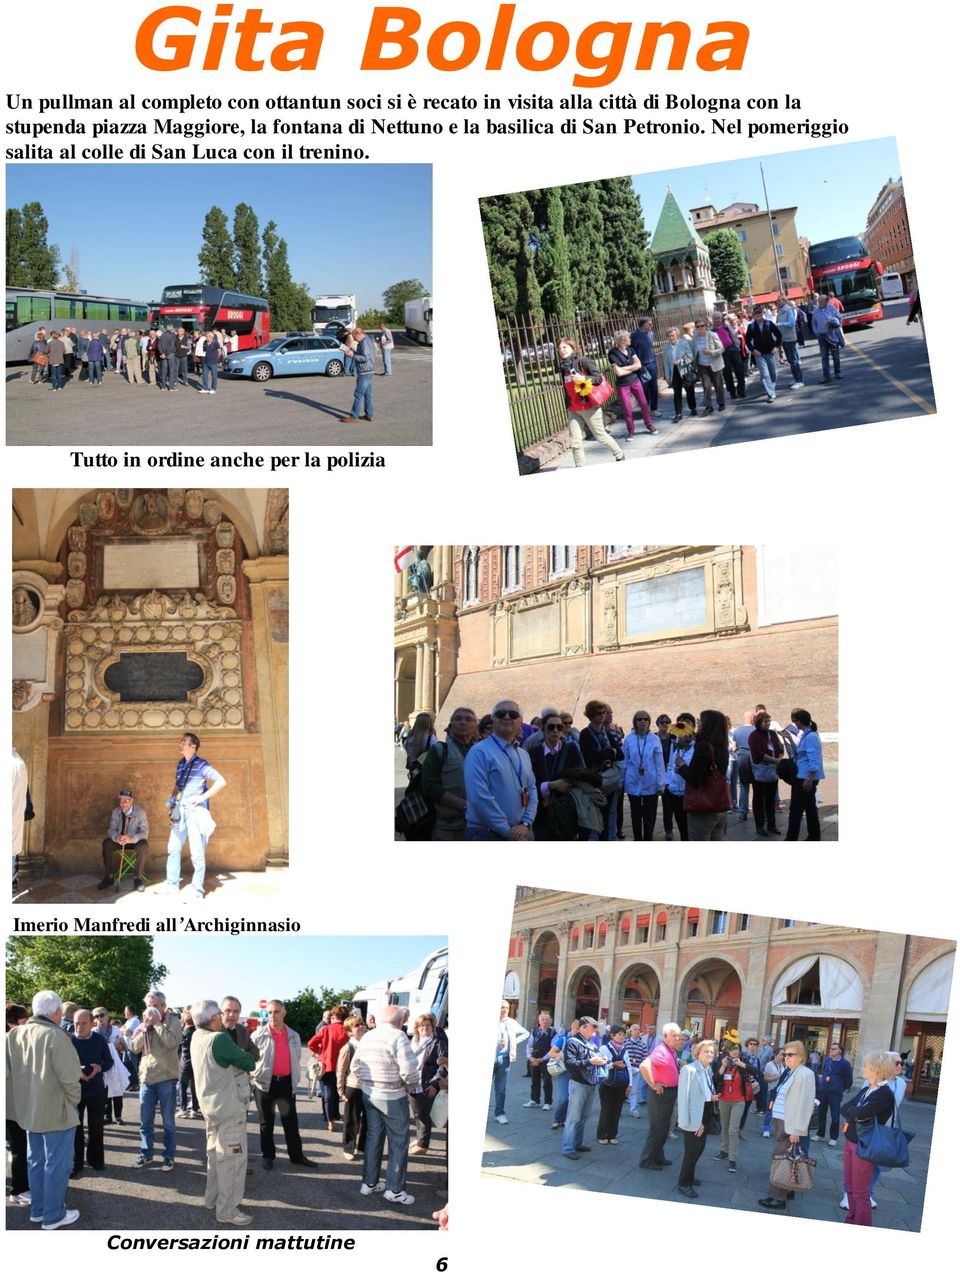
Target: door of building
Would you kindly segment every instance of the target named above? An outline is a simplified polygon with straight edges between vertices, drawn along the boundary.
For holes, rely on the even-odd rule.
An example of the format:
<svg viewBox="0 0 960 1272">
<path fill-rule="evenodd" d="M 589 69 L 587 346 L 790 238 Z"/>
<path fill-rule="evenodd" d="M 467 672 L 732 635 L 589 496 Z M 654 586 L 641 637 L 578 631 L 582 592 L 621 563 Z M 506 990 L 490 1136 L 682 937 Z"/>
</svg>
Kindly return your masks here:
<svg viewBox="0 0 960 1272">
<path fill-rule="evenodd" d="M 908 1082 L 908 1095 L 915 1099 L 935 1103 L 937 1099 L 944 1047 L 945 1023 L 937 1023 L 908 1020 L 905 1024 L 900 1050 L 907 1053 L 905 1072 Z"/>
</svg>

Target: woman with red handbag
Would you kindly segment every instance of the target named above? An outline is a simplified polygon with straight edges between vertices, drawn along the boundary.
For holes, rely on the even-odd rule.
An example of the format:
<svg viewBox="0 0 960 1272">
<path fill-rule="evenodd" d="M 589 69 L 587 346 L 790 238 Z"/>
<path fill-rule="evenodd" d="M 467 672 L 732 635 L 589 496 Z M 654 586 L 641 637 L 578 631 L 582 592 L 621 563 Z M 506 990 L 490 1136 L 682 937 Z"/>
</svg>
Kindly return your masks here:
<svg viewBox="0 0 960 1272">
<path fill-rule="evenodd" d="M 692 757 L 689 765 L 678 760 L 675 766 L 676 772 L 685 779 L 684 801 L 690 841 L 723 840 L 726 833 L 726 815 L 732 804 L 729 787 L 726 778 L 726 767 L 729 746 L 725 715 L 715 710 L 704 710 L 701 714 Z"/>
<path fill-rule="evenodd" d="M 560 368 L 567 400 L 567 418 L 575 466 L 584 466 L 583 442 L 585 425 L 596 440 L 612 451 L 617 462 L 626 458 L 617 443 L 606 431 L 603 418 L 603 404 L 613 393 L 612 387 L 602 374 L 594 361 L 583 356 L 576 341 L 562 336 L 558 342 Z"/>
</svg>

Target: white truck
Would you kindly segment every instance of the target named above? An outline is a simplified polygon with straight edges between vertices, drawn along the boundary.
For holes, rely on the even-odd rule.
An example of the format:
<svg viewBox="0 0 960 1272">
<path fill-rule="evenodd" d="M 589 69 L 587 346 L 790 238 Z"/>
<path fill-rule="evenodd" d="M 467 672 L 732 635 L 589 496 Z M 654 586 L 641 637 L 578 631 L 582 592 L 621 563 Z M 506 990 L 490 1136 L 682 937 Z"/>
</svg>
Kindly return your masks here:
<svg viewBox="0 0 960 1272">
<path fill-rule="evenodd" d="M 428 295 L 405 302 L 404 311 L 405 332 L 408 338 L 422 345 L 432 345 L 432 298 Z"/>
</svg>

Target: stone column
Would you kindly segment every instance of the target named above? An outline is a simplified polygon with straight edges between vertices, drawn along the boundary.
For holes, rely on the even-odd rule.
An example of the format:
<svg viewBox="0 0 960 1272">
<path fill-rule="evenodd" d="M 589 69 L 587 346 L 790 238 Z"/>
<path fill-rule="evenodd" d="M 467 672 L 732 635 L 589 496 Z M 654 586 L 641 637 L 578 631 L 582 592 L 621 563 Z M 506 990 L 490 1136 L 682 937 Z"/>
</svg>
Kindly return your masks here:
<svg viewBox="0 0 960 1272">
<path fill-rule="evenodd" d="M 601 990 L 600 1004 L 601 1010 L 606 1004 L 608 1026 L 614 1022 L 614 965 L 616 954 L 616 932 L 617 914 L 601 915 L 601 922 L 605 922 L 607 926 L 606 938 L 607 942 L 604 948 L 600 969 L 601 977 Z"/>
<path fill-rule="evenodd" d="M 750 915 L 750 943 L 746 973 L 742 987 L 738 1029 L 741 1039 L 755 1033 L 758 1037 L 770 1031 L 769 1003 L 763 1002 L 772 918 L 764 916 Z"/>
<path fill-rule="evenodd" d="M 416 668 L 414 702 L 414 712 L 419 713 L 424 710 L 424 694 L 423 690 L 424 668 L 424 650 L 422 642 L 418 642 L 416 649 Z"/>
<path fill-rule="evenodd" d="M 289 864 L 288 786 L 289 720 L 288 687 L 289 674 L 287 610 L 288 600 L 288 557 L 275 556 L 243 561 L 242 567 L 250 586 L 254 652 L 257 675 L 268 832 L 267 865 L 284 866 Z"/>
<path fill-rule="evenodd" d="M 683 907 L 672 906 L 667 908 L 666 938 L 663 944 L 663 970 L 660 980 L 660 994 L 657 1030 L 659 1035 L 665 1023 L 678 1020 L 679 1007 L 678 998 L 679 988 L 678 977 L 679 945 L 683 916 L 685 912 Z"/>
<path fill-rule="evenodd" d="M 555 1006 L 555 1023 L 568 1025 L 571 1018 L 571 1008 L 568 1002 L 567 991 L 569 936 L 571 925 L 567 919 L 556 925 L 559 948 L 557 974 L 557 990 Z"/>
<path fill-rule="evenodd" d="M 906 935 L 889 932 L 878 932 L 876 943 L 876 954 L 873 975 L 863 987 L 863 1005 L 861 1013 L 857 1054 L 862 1057 L 873 1051 L 892 1049 L 900 1042 L 895 1036 L 896 1018 L 900 989 L 900 981 L 907 939 Z M 854 1057 L 848 1057 L 853 1064 Z"/>
<path fill-rule="evenodd" d="M 436 646 L 434 642 L 427 640 L 423 646 L 423 672 L 422 679 L 423 705 L 422 710 L 436 712 L 437 706 L 436 697 L 435 670 L 435 656 Z"/>
<path fill-rule="evenodd" d="M 529 928 L 518 931 L 518 938 L 523 941 L 524 949 L 521 977 L 521 993 L 519 1023 L 531 1031 L 536 1022 L 538 987 L 536 982 L 533 958 L 533 930 Z"/>
</svg>

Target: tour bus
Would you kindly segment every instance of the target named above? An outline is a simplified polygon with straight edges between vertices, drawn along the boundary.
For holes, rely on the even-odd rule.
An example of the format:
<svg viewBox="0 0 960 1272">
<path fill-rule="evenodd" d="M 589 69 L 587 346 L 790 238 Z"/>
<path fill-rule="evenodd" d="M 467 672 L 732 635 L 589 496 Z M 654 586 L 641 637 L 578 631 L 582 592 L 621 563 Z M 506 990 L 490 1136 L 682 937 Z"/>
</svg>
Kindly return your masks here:
<svg viewBox="0 0 960 1272">
<path fill-rule="evenodd" d="M 882 275 L 880 282 L 882 299 L 886 301 L 902 297 L 904 294 L 904 290 L 902 278 L 900 274 L 895 272 L 887 272 Z"/>
<path fill-rule="evenodd" d="M 883 318 L 880 284 L 881 266 L 871 258 L 862 240 L 856 235 L 815 243 L 810 246 L 810 265 L 814 291 L 838 297 L 843 307 L 841 315 L 843 328 L 867 326 Z"/>
<path fill-rule="evenodd" d="M 270 338 L 270 313 L 268 301 L 264 298 L 247 295 L 210 285 L 197 283 L 189 285 L 171 285 L 163 289 L 159 306 L 153 317 L 154 325 L 161 327 L 184 328 L 192 334 L 216 329 L 238 334 L 238 350 L 262 347 Z"/>
<path fill-rule="evenodd" d="M 342 335 L 342 330 L 355 326 L 357 315 L 355 294 L 331 294 L 316 297 L 311 312 L 311 320 L 315 335 L 323 335 L 328 327 L 335 324 L 338 328 L 337 335 Z"/>
<path fill-rule="evenodd" d="M 412 1033 L 414 1021 L 422 1013 L 431 1012 L 436 1016 L 438 1026 L 446 1028 L 448 1012 L 448 947 L 442 947 L 430 953 L 416 969 L 395 978 L 379 982 L 354 994 L 352 1007 L 366 1019 L 372 1013 L 378 1020 L 383 1007 L 392 1005 L 409 1008 L 407 1030 Z"/>
<path fill-rule="evenodd" d="M 68 325 L 83 329 L 107 330 L 112 337 L 114 331 L 124 328 L 146 328 L 149 312 L 147 304 L 126 299 L 54 290 L 7 287 L 6 291 L 6 360 L 8 364 L 29 361 L 31 347 L 39 327 L 45 327 L 47 334 Z"/>
</svg>

